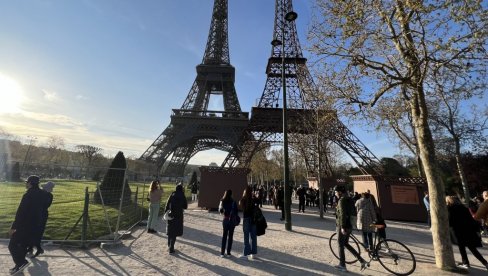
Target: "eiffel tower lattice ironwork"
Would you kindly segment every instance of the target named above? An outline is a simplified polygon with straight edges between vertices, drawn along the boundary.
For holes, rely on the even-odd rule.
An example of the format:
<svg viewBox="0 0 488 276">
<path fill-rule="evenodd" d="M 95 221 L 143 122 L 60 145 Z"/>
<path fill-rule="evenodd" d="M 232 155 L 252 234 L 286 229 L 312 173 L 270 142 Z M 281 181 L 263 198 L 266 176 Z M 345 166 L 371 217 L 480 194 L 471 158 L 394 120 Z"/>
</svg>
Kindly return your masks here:
<svg viewBox="0 0 488 276">
<path fill-rule="evenodd" d="M 307 59 L 303 56 L 298 37 L 295 22 L 285 20 L 285 15 L 293 11 L 292 0 L 276 0 L 273 38 L 273 42 L 278 41 L 284 45 L 273 43 L 271 54 L 266 69 L 267 79 L 263 93 L 257 106 L 252 108 L 252 112 L 249 127 L 243 135 L 241 140 L 228 155 L 224 161 L 223 166 L 239 166 L 248 167 L 255 152 L 274 143 L 281 142 L 283 129 L 282 105 L 280 95 L 283 95 L 282 70 L 284 70 L 284 77 L 286 84 L 288 131 L 295 141 L 300 140 L 314 141 L 309 137 L 312 133 L 304 128 L 304 119 L 309 121 L 316 117 L 319 106 L 317 98 L 319 91 L 315 84 L 306 64 Z M 379 161 L 374 155 L 338 118 L 335 111 L 320 110 L 320 113 L 329 113 L 328 130 L 324 138 L 333 142 L 347 152 L 365 174 L 380 173 Z M 317 150 L 317 143 L 312 142 L 304 149 L 299 150 L 304 158 L 308 171 L 318 172 L 318 164 L 316 156 Z"/>
<path fill-rule="evenodd" d="M 188 95 L 180 109 L 173 109 L 169 125 L 139 158 L 156 164 L 159 172 L 161 172 L 166 161 L 171 155 L 171 160 L 162 173 L 163 176 L 183 176 L 185 166 L 193 155 L 201 151 L 212 149 L 217 149 L 230 152 L 238 142 L 249 122 L 248 113 L 241 111 L 234 85 L 235 77 L 235 69 L 230 63 L 228 37 L 228 0 L 215 0 L 213 8 L 210 30 L 202 63 L 196 67 L 197 75 Z M 208 110 L 209 103 L 211 95 L 222 95 L 224 111 L 216 111 Z"/>
</svg>

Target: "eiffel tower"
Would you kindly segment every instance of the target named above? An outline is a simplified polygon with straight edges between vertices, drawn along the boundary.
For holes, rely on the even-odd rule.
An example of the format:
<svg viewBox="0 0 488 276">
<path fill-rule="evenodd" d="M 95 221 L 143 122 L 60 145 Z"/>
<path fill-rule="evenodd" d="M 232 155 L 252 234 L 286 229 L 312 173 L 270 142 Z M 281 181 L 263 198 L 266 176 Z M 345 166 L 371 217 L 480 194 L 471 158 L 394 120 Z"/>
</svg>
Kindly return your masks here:
<svg viewBox="0 0 488 276">
<path fill-rule="evenodd" d="M 322 139 L 332 141 L 349 154 L 364 174 L 381 174 L 380 162 L 368 148 L 339 120 L 334 110 L 321 110 L 317 96 L 319 92 L 308 69 L 299 42 L 295 22 L 285 20 L 285 15 L 293 11 L 292 0 L 276 0 L 273 39 L 271 53 L 266 69 L 267 79 L 263 93 L 257 106 L 253 107 L 248 129 L 244 133 L 239 142 L 227 156 L 222 166 L 239 166 L 248 167 L 254 153 L 268 146 L 282 141 L 283 125 L 282 109 L 283 81 L 282 70 L 284 70 L 284 77 L 286 84 L 286 97 L 288 120 L 288 132 L 293 139 L 289 140 L 314 141 L 309 137 L 316 132 L 302 127 L 308 122 L 315 120 L 317 112 L 323 115 L 327 113 L 329 118 L 326 132 Z M 317 143 L 311 142 L 306 148 L 299 151 L 304 159 L 308 171 L 318 173 L 317 152 Z"/>
<path fill-rule="evenodd" d="M 196 67 L 197 75 L 188 95 L 180 109 L 173 109 L 170 124 L 138 159 L 151 162 L 157 165 L 158 172 L 162 172 L 162 176 L 178 177 L 183 175 L 185 167 L 190 159 L 198 152 L 210 149 L 217 149 L 230 152 L 240 139 L 249 122 L 248 113 L 241 111 L 234 85 L 235 77 L 235 69 L 230 63 L 228 37 L 228 0 L 215 0 L 207 43 L 202 63 Z M 218 111 L 208 110 L 209 101 L 212 95 L 222 95 L 224 111 Z M 170 156 L 171 158 L 163 172 L 163 166 Z"/>
</svg>

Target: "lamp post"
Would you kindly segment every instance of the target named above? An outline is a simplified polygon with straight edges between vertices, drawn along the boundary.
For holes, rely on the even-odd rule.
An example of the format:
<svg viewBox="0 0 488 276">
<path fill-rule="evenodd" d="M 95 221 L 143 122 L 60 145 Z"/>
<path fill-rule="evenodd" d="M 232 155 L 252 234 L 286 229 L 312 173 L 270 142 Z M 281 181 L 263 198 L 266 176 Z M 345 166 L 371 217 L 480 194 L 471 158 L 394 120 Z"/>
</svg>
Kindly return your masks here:
<svg viewBox="0 0 488 276">
<path fill-rule="evenodd" d="M 271 43 L 273 46 L 277 46 L 281 45 L 282 64 L 281 72 L 283 96 L 282 102 L 283 134 L 283 147 L 284 169 L 284 206 L 285 224 L 285 228 L 288 232 L 292 230 L 291 217 L 291 188 L 289 182 L 289 168 L 288 145 L 288 137 L 287 114 L 287 105 L 286 82 L 285 57 L 285 25 L 288 22 L 293 22 L 298 16 L 296 12 L 292 11 L 286 13 L 283 17 L 284 20 L 282 25 L 281 34 L 281 40 L 274 39 Z"/>
</svg>

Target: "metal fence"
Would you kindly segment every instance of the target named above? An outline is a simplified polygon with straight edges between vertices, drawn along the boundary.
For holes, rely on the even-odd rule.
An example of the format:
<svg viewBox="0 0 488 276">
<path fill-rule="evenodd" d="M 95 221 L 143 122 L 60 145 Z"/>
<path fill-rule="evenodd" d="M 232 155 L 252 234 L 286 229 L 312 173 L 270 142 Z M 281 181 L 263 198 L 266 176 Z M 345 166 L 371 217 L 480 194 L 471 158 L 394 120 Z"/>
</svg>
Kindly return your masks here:
<svg viewBox="0 0 488 276">
<path fill-rule="evenodd" d="M 58 168 L 49 164 L 50 171 L 63 172 L 56 174 L 39 172 L 39 170 L 25 170 L 14 179 L 3 179 L 0 183 L 0 238 L 8 239 L 8 231 L 15 217 L 16 211 L 25 190 L 24 180 L 31 174 L 38 174 L 41 178 L 41 186 L 48 181 L 54 182 L 55 186 L 53 190 L 53 202 L 49 209 L 49 215 L 43 240 L 49 240 L 53 242 L 85 247 L 91 243 L 106 242 L 116 242 L 127 232 L 147 218 L 148 210 L 147 194 L 149 189 L 149 184 L 153 178 L 127 169 L 93 168 Z M 94 178 L 99 175 L 100 180 L 89 180 L 86 178 Z"/>
</svg>

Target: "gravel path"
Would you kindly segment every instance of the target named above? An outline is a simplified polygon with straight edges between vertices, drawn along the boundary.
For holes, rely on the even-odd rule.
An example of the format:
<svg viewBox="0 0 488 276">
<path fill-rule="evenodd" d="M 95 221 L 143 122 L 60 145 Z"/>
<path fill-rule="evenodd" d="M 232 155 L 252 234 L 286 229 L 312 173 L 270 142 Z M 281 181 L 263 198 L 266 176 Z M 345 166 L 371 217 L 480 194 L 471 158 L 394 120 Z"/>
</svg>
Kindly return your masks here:
<svg viewBox="0 0 488 276">
<path fill-rule="evenodd" d="M 303 214 L 296 213 L 297 205 L 292 206 L 292 219 L 293 231 L 286 231 L 283 224 L 279 219 L 281 213 L 270 206 L 264 206 L 263 211 L 268 223 L 267 234 L 258 238 L 258 260 L 243 260 L 236 258 L 243 250 L 242 226 L 238 226 L 234 235 L 233 256 L 229 258 L 220 258 L 221 218 L 219 214 L 202 210 L 191 204 L 185 214 L 185 231 L 183 237 L 179 237 L 175 245 L 176 255 L 167 254 L 166 237 L 163 233 L 147 234 L 142 227 L 135 229 L 130 238 L 124 240 L 121 245 L 107 249 L 95 248 L 87 250 L 49 246 L 45 247 L 46 253 L 33 261 L 31 265 L 24 271 L 24 275 L 172 275 L 342 275 L 390 275 L 378 262 L 372 262 L 370 268 L 361 273 L 357 264 L 348 266 L 349 273 L 341 273 L 333 268 L 338 262 L 329 250 L 328 237 L 334 232 L 335 222 L 332 213 L 327 213 L 325 219 L 320 219 L 316 209 L 309 209 Z M 388 222 L 387 237 L 403 241 L 417 257 L 417 268 L 414 275 L 456 275 L 438 270 L 435 266 L 430 232 L 424 225 L 413 223 Z M 6 241 L 1 241 L 0 246 L 0 275 L 7 275 L 13 263 L 9 254 Z M 468 253 L 472 265 L 469 275 L 487 275 L 486 271 L 474 257 Z M 161 221 L 156 230 L 164 232 L 164 223 Z M 488 251 L 485 247 L 479 251 L 488 258 Z M 456 260 L 460 262 L 460 256 L 455 246 Z"/>
</svg>

